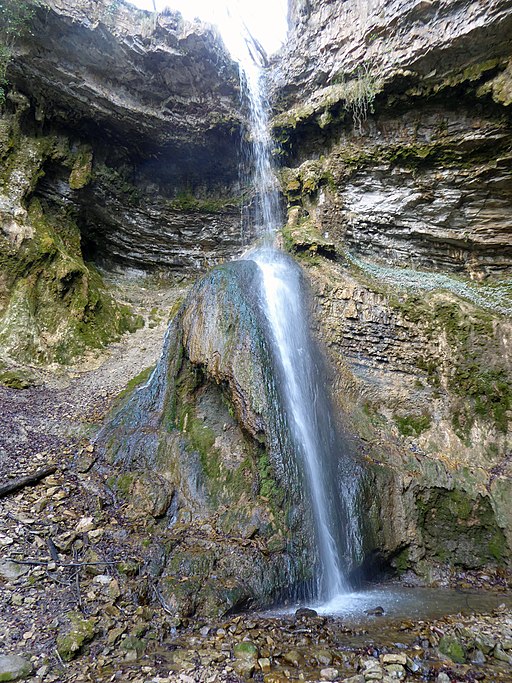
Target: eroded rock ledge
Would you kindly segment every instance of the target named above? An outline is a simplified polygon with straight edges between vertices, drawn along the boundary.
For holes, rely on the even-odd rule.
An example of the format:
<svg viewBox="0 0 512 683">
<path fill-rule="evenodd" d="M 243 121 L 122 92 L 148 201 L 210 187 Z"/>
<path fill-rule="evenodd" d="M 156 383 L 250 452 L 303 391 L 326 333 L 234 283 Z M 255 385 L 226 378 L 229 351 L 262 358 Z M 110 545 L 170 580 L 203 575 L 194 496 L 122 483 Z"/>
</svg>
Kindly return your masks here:
<svg viewBox="0 0 512 683">
<path fill-rule="evenodd" d="M 284 158 L 283 185 L 291 205 L 303 204 L 302 220 L 310 216 L 322 234 L 328 231 L 330 239 L 362 255 L 391 263 L 467 273 L 476 278 L 509 273 L 512 263 L 510 212 L 512 208 L 512 196 L 510 191 L 512 132 L 510 109 L 512 88 L 509 39 L 512 23 L 512 8 L 507 1 L 487 3 L 485 8 L 477 2 L 402 2 L 294 3 L 292 35 L 269 76 L 277 114 L 273 122 Z"/>
<path fill-rule="evenodd" d="M 95 266 L 145 272 L 159 270 L 183 280 L 235 254 L 243 242 L 240 226 L 241 191 L 239 176 L 241 131 L 244 125 L 239 103 L 238 72 L 214 29 L 199 22 L 187 23 L 175 11 L 156 14 L 140 11 L 123 2 L 87 1 L 68 3 L 57 1 L 34 5 L 34 13 L 17 39 L 7 73 L 8 87 L 0 118 L 0 330 L 4 363 L 67 361 L 90 346 L 101 346 L 137 324 L 130 320 L 129 311 L 111 302 Z"/>
<path fill-rule="evenodd" d="M 238 172 L 237 146 L 233 142 L 233 134 L 239 131 L 241 121 L 238 109 L 238 72 L 215 30 L 206 24 L 184 22 L 179 13 L 171 11 L 159 14 L 141 11 L 126 3 L 88 0 L 71 3 L 58 0 L 51 0 L 37 10 L 31 24 L 31 32 L 17 47 L 17 54 L 9 74 L 19 88 L 28 94 L 36 107 L 38 122 L 57 122 L 75 131 L 107 139 L 109 145 L 126 149 L 144 159 L 160 158 L 169 178 L 195 177 L 201 180 L 236 179 Z"/>
</svg>

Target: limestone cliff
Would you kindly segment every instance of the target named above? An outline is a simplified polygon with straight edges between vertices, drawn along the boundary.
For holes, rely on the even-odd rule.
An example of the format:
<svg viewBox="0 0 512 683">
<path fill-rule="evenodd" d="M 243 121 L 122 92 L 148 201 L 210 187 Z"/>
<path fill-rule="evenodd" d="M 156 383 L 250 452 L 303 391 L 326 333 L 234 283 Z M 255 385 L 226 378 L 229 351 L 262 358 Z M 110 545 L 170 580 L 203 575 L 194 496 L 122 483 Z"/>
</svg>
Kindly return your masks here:
<svg viewBox="0 0 512 683">
<path fill-rule="evenodd" d="M 34 117 L 41 128 L 60 127 L 92 146 L 91 173 L 73 186 L 71 196 L 81 213 L 81 228 L 88 251 L 137 267 L 165 266 L 181 270 L 196 270 L 234 251 L 239 241 L 239 148 L 241 121 L 239 110 L 238 71 L 212 27 L 184 22 L 178 13 L 151 14 L 120 2 L 85 2 L 71 3 L 55 1 L 40 7 L 31 22 L 31 34 L 17 44 L 17 54 L 8 74 L 17 88 L 30 95 Z M 58 168 L 49 169 L 42 192 L 47 195 L 62 195 L 61 183 L 67 179 Z"/>
<path fill-rule="evenodd" d="M 512 261 L 511 0 L 404 0 L 347 0 L 343 2 L 296 0 L 290 4 L 291 35 L 268 73 L 275 115 L 273 123 L 283 191 L 290 209 L 282 243 L 300 259 L 311 279 L 318 335 L 325 341 L 335 371 L 334 390 L 348 432 L 358 435 L 360 450 L 367 460 L 366 505 L 373 532 L 368 545 L 401 570 L 411 568 L 426 577 L 433 563 L 463 567 L 510 566 L 512 551 L 512 459 L 511 265 Z M 66 362 L 89 347 L 102 345 L 141 323 L 108 293 L 97 266 L 165 271 L 181 278 L 193 275 L 237 253 L 243 241 L 239 225 L 243 189 L 239 183 L 240 141 L 244 128 L 235 67 L 212 28 L 186 23 L 170 11 L 155 16 L 109 0 L 50 1 L 36 5 L 12 49 L 0 122 L 0 364 Z M 252 597 L 264 601 L 283 580 L 283 567 L 301 554 L 290 551 L 301 520 L 284 529 L 275 522 L 283 483 L 259 446 L 269 423 L 250 407 L 257 381 L 249 377 L 248 361 L 268 390 L 265 354 L 253 355 L 241 344 L 238 366 L 225 369 L 235 324 L 227 345 L 207 346 L 217 310 L 234 307 L 224 280 L 214 297 L 198 286 L 180 323 L 171 387 L 160 387 L 166 402 L 141 436 L 144 450 L 111 485 L 121 494 L 138 497 L 160 527 L 176 513 L 176 491 L 184 497 L 184 549 L 178 557 L 194 580 L 180 592 L 170 567 L 168 597 L 186 608 L 221 611 Z M 206 546 L 200 529 L 188 538 L 188 524 L 208 524 L 219 537 L 226 533 L 233 562 L 224 566 L 221 550 Z M 219 565 L 226 580 L 224 598 L 199 590 L 205 580 L 216 580 Z M 269 551 L 273 563 L 268 573 L 251 575 Z M 237 558 L 242 562 L 249 587 L 236 584 Z M 180 459 L 190 465 L 184 474 L 171 469 Z M 226 512 L 233 504 L 245 527 Z M 226 508 L 224 517 L 214 517 L 215 504 Z M 152 451 L 158 441 L 166 453 Z"/>
<path fill-rule="evenodd" d="M 512 386 L 511 324 L 512 204 L 511 50 L 512 3 L 505 0 L 487 2 L 429 0 L 320 2 L 291 2 L 291 35 L 269 74 L 275 112 L 274 127 L 282 163 L 281 179 L 289 210 L 283 241 L 308 269 L 315 297 L 319 333 L 325 340 L 337 373 L 334 389 L 350 429 L 360 434 L 370 469 L 370 487 L 381 492 L 381 507 L 369 497 L 367 506 L 375 521 L 375 546 L 403 570 L 411 566 L 424 575 L 433 561 L 458 566 L 506 565 L 512 556 L 512 526 L 508 501 L 512 492 L 511 448 Z"/>
<path fill-rule="evenodd" d="M 85 0 L 73 3 L 52 1 L 44 3 L 3 3 L 5 26 L 0 29 L 3 64 L 7 63 L 6 80 L 0 84 L 4 100 L 0 110 L 0 336 L 4 363 L 14 360 L 26 362 L 67 361 L 90 346 L 101 346 L 137 324 L 127 309 L 114 303 L 105 289 L 96 266 L 146 270 L 163 269 L 182 278 L 234 254 L 241 244 L 239 166 L 242 119 L 239 111 L 238 72 L 213 28 L 199 23 L 185 23 L 178 13 L 151 14 L 120 2 Z M 17 19 L 22 6 L 23 26 Z M 9 33 L 9 19 L 15 28 Z"/>
</svg>

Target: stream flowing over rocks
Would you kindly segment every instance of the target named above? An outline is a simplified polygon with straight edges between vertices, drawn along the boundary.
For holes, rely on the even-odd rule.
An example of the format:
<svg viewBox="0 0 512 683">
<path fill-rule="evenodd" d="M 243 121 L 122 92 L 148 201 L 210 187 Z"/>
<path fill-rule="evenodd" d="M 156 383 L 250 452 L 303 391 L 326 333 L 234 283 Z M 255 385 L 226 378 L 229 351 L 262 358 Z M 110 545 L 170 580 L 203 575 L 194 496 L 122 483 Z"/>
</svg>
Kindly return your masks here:
<svg viewBox="0 0 512 683">
<path fill-rule="evenodd" d="M 327 605 L 309 603 L 320 564 L 314 506 L 307 500 L 305 471 L 297 463 L 272 335 L 261 298 L 263 270 L 243 252 L 256 236 L 261 186 L 253 182 L 254 120 L 240 75 L 216 28 L 169 11 L 140 11 L 122 0 L 0 0 L 0 487 L 54 464 L 55 471 L 0 498 L 0 680 L 180 683 L 433 681 L 437 683 L 512 682 L 512 280 L 512 2 L 508 0 L 289 0 L 289 35 L 280 51 L 267 60 L 261 83 L 269 98 L 270 143 L 278 181 L 271 181 L 275 211 L 284 210 L 277 243 L 294 265 L 324 384 L 332 393 L 333 429 L 325 415 L 317 422 L 354 466 L 336 462 L 329 471 L 330 485 L 347 490 L 357 516 L 358 550 L 344 553 L 348 600 Z M 337 510 L 335 535 L 349 533 L 345 515 Z M 314 390 L 310 413 L 323 406 Z"/>
</svg>

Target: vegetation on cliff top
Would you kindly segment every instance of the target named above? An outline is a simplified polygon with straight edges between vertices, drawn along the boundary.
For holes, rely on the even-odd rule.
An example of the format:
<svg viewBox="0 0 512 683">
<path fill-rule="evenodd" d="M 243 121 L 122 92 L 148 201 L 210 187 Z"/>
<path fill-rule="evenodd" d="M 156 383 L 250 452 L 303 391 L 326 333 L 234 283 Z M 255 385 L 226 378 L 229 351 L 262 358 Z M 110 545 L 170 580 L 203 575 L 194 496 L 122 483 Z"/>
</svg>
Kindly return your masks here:
<svg viewBox="0 0 512 683">
<path fill-rule="evenodd" d="M 36 2 L 32 1 L 14 0 L 0 0 L 0 106 L 4 104 L 8 84 L 7 77 L 7 69 L 13 53 L 13 49 L 16 41 L 30 31 L 30 22 L 34 14 Z"/>
</svg>

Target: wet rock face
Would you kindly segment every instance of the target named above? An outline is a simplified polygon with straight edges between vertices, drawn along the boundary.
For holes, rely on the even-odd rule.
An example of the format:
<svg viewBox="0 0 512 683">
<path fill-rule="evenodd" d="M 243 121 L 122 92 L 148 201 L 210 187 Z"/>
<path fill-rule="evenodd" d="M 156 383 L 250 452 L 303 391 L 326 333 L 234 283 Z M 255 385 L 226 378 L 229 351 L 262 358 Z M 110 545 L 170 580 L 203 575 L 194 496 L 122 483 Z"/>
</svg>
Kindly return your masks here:
<svg viewBox="0 0 512 683">
<path fill-rule="evenodd" d="M 136 508 L 161 520 L 153 539 L 158 548 L 148 560 L 148 571 L 156 572 L 163 597 L 180 618 L 195 614 L 218 615 L 236 607 L 267 604 L 277 595 L 291 592 L 299 583 L 311 578 L 314 562 L 311 518 L 303 500 L 301 478 L 291 459 L 291 445 L 287 440 L 286 418 L 279 402 L 265 324 L 258 307 L 259 270 L 253 262 L 235 261 L 214 270 L 195 285 L 169 330 L 164 355 L 149 383 L 134 394 L 103 428 L 98 439 L 115 471 L 110 481 L 119 496 L 130 500 Z M 147 502 L 167 501 L 156 509 Z"/>
<path fill-rule="evenodd" d="M 282 240 L 307 268 L 316 298 L 318 332 L 336 369 L 334 393 L 347 418 L 347 427 L 362 436 L 361 450 L 368 458 L 367 498 L 368 539 L 400 570 L 412 568 L 429 581 L 434 575 L 426 568 L 434 562 L 457 567 L 510 566 L 512 554 L 512 527 L 506 499 L 512 489 L 510 461 L 512 402 L 512 361 L 509 348 L 512 194 L 510 79 L 512 9 L 509 2 L 424 2 L 321 2 L 292 2 L 291 35 L 268 75 L 275 109 L 274 131 L 282 146 L 281 182 L 290 209 Z"/>
<path fill-rule="evenodd" d="M 381 551 L 399 570 L 414 569 L 428 581 L 433 579 L 428 566 L 436 563 L 457 568 L 507 567 L 512 554 L 512 530 L 508 499 L 512 490 L 510 451 L 511 386 L 510 359 L 506 346 L 511 333 L 510 317 L 500 315 L 483 294 L 494 292 L 496 285 L 469 284 L 462 288 L 462 280 L 442 276 L 436 285 L 435 275 L 410 269 L 376 268 L 365 261 L 349 262 L 325 248 L 333 245 L 312 242 L 308 235 L 311 251 L 305 248 L 306 237 L 298 244 L 300 261 L 306 268 L 316 296 L 317 328 L 335 368 L 333 392 L 346 418 L 347 429 L 361 436 L 360 448 L 367 461 L 366 493 L 363 504 L 368 546 Z M 510 305 L 510 291 L 500 289 L 500 303 Z M 469 301 L 473 295 L 483 298 Z"/>
</svg>

